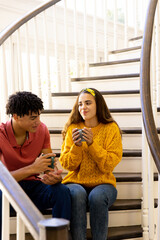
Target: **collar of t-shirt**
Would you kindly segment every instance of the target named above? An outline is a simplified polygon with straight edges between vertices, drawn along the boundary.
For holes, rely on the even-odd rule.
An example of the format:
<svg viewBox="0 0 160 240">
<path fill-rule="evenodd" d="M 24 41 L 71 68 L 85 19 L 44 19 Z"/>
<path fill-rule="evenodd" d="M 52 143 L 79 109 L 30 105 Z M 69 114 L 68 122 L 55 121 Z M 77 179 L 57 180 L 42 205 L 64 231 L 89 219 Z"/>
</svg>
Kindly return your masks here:
<svg viewBox="0 0 160 240">
<path fill-rule="evenodd" d="M 33 134 L 35 133 L 28 133 L 28 135 L 26 139 L 25 140 L 24 144 L 22 146 L 17 144 L 15 136 L 13 131 L 12 124 L 12 119 L 8 120 L 10 121 L 7 121 L 6 125 L 6 129 L 7 135 L 9 139 L 10 144 L 14 147 L 18 147 L 18 148 L 23 146 L 23 147 L 29 144 L 33 139 Z"/>
</svg>

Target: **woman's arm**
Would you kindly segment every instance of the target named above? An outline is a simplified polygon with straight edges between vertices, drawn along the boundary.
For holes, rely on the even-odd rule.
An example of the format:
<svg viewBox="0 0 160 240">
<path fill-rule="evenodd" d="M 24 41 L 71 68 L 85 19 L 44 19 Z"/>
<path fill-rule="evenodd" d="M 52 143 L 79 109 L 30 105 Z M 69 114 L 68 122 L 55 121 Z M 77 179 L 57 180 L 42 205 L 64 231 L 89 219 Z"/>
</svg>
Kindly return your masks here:
<svg viewBox="0 0 160 240">
<path fill-rule="evenodd" d="M 111 128 L 107 138 L 105 140 L 104 145 L 103 147 L 99 145 L 98 144 L 97 142 L 93 141 L 93 143 L 87 148 L 89 148 L 89 152 L 91 156 L 95 161 L 97 165 L 101 172 L 105 173 L 110 172 L 112 172 L 116 165 L 121 161 L 122 157 L 122 141 L 118 126 L 116 124 L 112 124 L 112 128 Z"/>
<path fill-rule="evenodd" d="M 59 160 L 63 168 L 68 169 L 66 170 L 72 171 L 76 170 L 80 164 L 82 160 L 82 144 L 79 146 L 76 145 L 73 141 L 72 136 L 72 132 L 73 128 L 70 127 L 67 132 L 65 139 L 62 145 L 60 158 Z"/>
</svg>

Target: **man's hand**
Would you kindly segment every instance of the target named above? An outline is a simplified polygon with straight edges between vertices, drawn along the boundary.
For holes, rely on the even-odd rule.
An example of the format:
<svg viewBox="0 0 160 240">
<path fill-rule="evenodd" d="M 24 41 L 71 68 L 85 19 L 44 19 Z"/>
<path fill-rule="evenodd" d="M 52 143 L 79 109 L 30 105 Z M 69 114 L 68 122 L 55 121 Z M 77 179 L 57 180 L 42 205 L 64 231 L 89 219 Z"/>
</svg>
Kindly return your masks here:
<svg viewBox="0 0 160 240">
<path fill-rule="evenodd" d="M 44 155 L 42 154 L 37 158 L 36 159 L 34 163 L 32 164 L 32 168 L 34 171 L 34 173 L 39 173 L 44 172 L 48 170 L 48 171 L 52 171 L 53 169 L 49 167 L 51 164 L 51 158 L 48 157 L 55 156 L 53 157 L 57 156 L 53 153 L 49 153 Z M 54 167 L 56 167 L 57 163 L 57 159 L 55 159 L 54 163 Z"/>
<path fill-rule="evenodd" d="M 62 177 L 61 174 L 63 170 L 59 170 L 56 168 L 55 170 L 47 172 L 48 173 L 45 173 L 41 179 L 42 182 L 48 185 L 52 185 L 58 183 L 62 181 Z"/>
</svg>

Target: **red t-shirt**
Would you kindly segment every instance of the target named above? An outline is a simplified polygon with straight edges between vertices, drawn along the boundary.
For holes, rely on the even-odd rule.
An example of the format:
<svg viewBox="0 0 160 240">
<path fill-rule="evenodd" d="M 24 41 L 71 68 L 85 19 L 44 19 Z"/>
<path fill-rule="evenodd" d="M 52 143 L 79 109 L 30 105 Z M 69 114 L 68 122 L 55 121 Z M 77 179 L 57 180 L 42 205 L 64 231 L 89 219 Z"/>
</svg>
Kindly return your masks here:
<svg viewBox="0 0 160 240">
<path fill-rule="evenodd" d="M 50 137 L 49 132 L 45 124 L 41 123 L 38 127 L 36 132 L 34 133 L 29 133 L 27 138 L 22 146 L 17 144 L 12 127 L 11 120 L 9 120 L 9 121 L 0 125 L 0 158 L 3 163 L 7 168 L 9 171 L 13 171 L 26 166 L 32 164 L 35 160 L 41 153 L 42 148 L 43 149 L 47 149 L 51 148 L 50 141 Z M 37 181 L 36 174 L 35 176 L 31 176 L 26 179 L 36 179 Z"/>
</svg>

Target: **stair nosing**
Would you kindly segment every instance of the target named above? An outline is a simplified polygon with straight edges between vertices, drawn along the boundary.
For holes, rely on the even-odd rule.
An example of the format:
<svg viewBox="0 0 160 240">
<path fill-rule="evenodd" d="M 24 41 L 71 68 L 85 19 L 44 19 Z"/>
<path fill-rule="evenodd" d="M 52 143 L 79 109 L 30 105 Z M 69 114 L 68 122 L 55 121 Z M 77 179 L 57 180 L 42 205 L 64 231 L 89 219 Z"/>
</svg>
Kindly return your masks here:
<svg viewBox="0 0 160 240">
<path fill-rule="evenodd" d="M 127 94 L 125 95 L 130 94 L 140 94 L 140 90 L 138 89 L 134 89 L 136 90 L 120 90 L 116 91 L 118 90 L 114 91 L 100 91 L 101 94 L 105 96 L 106 95 L 121 95 L 125 94 L 123 95 Z M 51 94 L 52 97 L 64 97 L 69 96 L 67 97 L 74 96 L 78 96 L 79 92 L 58 92 L 56 93 L 57 92 Z"/>
<path fill-rule="evenodd" d="M 125 52 L 137 50 L 141 49 L 141 46 L 137 46 L 135 47 L 126 48 L 122 49 L 115 50 L 108 52 L 111 54 L 115 54 Z"/>
<path fill-rule="evenodd" d="M 71 82 L 78 81 L 88 81 L 93 80 L 91 81 L 98 80 L 105 80 L 123 78 L 135 78 L 140 77 L 140 73 L 129 73 L 131 74 L 127 74 L 111 75 L 101 76 L 87 77 L 71 78 Z"/>
<path fill-rule="evenodd" d="M 105 62 L 93 63 L 89 63 L 89 67 L 97 67 L 101 66 L 116 65 L 120 64 L 129 63 L 140 62 L 140 58 L 134 58 L 132 59 L 123 59 L 125 60 L 121 59 L 123 60 L 111 61 Z"/>
<path fill-rule="evenodd" d="M 112 108 L 114 109 L 109 109 L 111 113 L 125 113 L 129 112 L 127 113 L 132 112 L 139 113 L 141 112 L 141 108 Z M 57 114 L 62 114 L 66 113 L 66 114 L 71 112 L 71 109 L 45 109 L 40 113 L 43 114 L 47 114 L 45 113 L 50 114 L 54 114 L 59 113 Z"/>
</svg>

